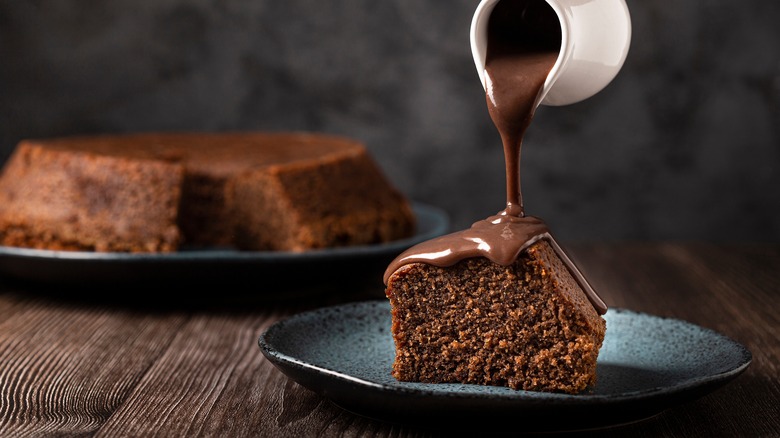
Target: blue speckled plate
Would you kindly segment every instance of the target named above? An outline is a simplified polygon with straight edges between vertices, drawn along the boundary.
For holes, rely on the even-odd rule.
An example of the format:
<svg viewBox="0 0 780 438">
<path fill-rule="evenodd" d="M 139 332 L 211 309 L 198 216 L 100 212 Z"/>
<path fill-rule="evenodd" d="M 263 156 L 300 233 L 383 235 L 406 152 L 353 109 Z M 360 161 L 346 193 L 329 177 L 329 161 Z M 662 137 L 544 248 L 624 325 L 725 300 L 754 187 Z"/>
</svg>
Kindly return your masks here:
<svg viewBox="0 0 780 438">
<path fill-rule="evenodd" d="M 60 251 L 0 246 L 0 275 L 8 278 L 47 285 L 87 287 L 112 287 L 156 284 L 161 287 L 170 286 L 169 291 L 183 290 L 189 293 L 193 288 L 208 289 L 217 286 L 224 291 L 249 286 L 257 296 L 281 295 L 286 296 L 291 292 L 321 291 L 336 283 L 343 288 L 345 277 L 350 279 L 348 286 L 357 288 L 372 284 L 382 287 L 381 277 L 387 265 L 395 256 L 412 245 L 445 233 L 449 227 L 449 218 L 445 212 L 435 207 L 419 203 L 412 203 L 417 223 L 415 236 L 382 244 L 333 248 L 303 252 L 243 251 L 226 248 L 191 249 L 172 253 L 137 253 Z"/>
<path fill-rule="evenodd" d="M 586 394 L 573 395 L 511 390 L 507 388 L 458 384 L 428 384 L 399 382 L 390 375 L 394 354 L 389 303 L 385 301 L 367 301 L 322 309 L 297 315 L 273 325 L 259 337 L 259 344 L 265 356 L 285 374 L 302 385 L 321 394 L 347 410 L 369 417 L 396 422 L 423 422 L 429 424 L 454 424 L 458 427 L 480 427 L 485 424 L 502 425 L 521 431 L 588 429 L 632 422 L 652 416 L 674 405 L 695 399 L 723 385 L 744 371 L 751 361 L 751 354 L 745 347 L 722 335 L 686 322 L 618 309 L 610 309 L 606 315 L 607 332 L 597 365 L 598 384 Z"/>
</svg>

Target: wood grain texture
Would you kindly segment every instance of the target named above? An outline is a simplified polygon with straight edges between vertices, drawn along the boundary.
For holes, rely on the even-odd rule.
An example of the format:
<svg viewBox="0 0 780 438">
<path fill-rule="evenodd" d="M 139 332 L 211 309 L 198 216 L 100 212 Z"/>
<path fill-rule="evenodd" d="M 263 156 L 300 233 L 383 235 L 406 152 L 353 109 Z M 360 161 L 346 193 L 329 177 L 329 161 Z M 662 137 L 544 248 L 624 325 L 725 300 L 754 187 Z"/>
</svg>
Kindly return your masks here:
<svg viewBox="0 0 780 438">
<path fill-rule="evenodd" d="M 56 291 L 39 291 L 0 283 L 0 436 L 143 436 L 416 437 L 460 435 L 458 429 L 382 423 L 348 413 L 286 378 L 261 355 L 256 343 L 258 335 L 271 324 L 298 311 L 365 297 L 359 293 L 337 297 L 319 297 L 287 303 L 233 302 L 224 299 L 225 291 L 215 294 L 213 305 L 184 306 L 181 301 L 159 305 L 144 300 L 100 298 L 65 298 Z M 651 419 L 622 427 L 582 433 L 583 436 L 694 436 L 780 436 L 780 258 L 780 245 L 720 246 L 701 244 L 582 244 L 568 249 L 609 305 L 685 320 L 716 330 L 746 345 L 755 356 L 749 370 L 729 385 L 696 401 L 670 409 Z"/>
</svg>

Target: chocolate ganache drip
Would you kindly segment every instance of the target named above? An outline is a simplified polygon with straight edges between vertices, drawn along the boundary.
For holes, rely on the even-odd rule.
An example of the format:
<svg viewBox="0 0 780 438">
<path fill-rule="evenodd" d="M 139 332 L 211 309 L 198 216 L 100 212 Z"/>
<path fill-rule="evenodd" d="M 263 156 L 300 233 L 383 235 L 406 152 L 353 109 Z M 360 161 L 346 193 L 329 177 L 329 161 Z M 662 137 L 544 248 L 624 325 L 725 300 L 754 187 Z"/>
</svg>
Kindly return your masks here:
<svg viewBox="0 0 780 438">
<path fill-rule="evenodd" d="M 412 263 L 425 263 L 441 267 L 450 266 L 466 258 L 485 257 L 503 266 L 511 265 L 524 250 L 541 239 L 547 240 L 588 297 L 599 315 L 606 313 L 607 307 L 572 261 L 551 235 L 545 223 L 537 218 L 525 215 L 520 186 L 520 154 L 523 137 L 533 117 L 545 82 L 558 57 L 561 43 L 560 25 L 556 14 L 544 0 L 500 0 L 495 7 L 488 22 L 488 42 L 485 70 L 487 107 L 492 120 L 499 132 L 503 145 L 505 159 L 507 195 L 506 208 L 496 215 L 474 223 L 471 228 L 424 242 L 405 251 L 388 266 L 384 276 L 385 284 L 394 272 L 404 265 Z"/>
</svg>

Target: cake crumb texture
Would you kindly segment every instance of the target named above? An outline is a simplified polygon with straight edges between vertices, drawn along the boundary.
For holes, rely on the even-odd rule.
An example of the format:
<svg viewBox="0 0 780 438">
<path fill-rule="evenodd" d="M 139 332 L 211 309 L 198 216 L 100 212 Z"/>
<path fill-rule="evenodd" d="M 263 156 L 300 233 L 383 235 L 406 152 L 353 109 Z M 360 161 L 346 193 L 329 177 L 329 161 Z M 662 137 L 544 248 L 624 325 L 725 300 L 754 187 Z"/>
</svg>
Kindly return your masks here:
<svg viewBox="0 0 780 438">
<path fill-rule="evenodd" d="M 555 392 L 578 393 L 595 384 L 598 352 L 603 341 L 606 325 L 549 244 L 543 239 L 530 247 L 510 266 L 501 266 L 485 258 L 471 258 L 445 268 L 419 263 L 403 266 L 390 277 L 386 293 L 392 305 L 392 329 L 396 350 L 392 373 L 397 380 L 436 383 L 460 383 L 505 386 L 515 389 Z"/>
</svg>

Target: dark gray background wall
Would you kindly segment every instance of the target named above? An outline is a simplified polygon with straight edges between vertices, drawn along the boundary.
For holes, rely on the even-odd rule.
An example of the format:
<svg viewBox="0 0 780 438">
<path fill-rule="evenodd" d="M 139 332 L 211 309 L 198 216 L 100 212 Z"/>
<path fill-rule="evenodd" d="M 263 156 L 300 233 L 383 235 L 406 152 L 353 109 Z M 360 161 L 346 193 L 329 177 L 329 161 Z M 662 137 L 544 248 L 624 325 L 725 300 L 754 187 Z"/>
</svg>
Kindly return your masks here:
<svg viewBox="0 0 780 438">
<path fill-rule="evenodd" d="M 0 0 L 0 159 L 6 159 L 19 139 L 88 133 L 164 130 L 308 130 L 343 134 L 363 140 L 392 181 L 411 198 L 445 208 L 459 229 L 504 207 L 503 159 L 498 137 L 489 119 L 468 43 L 468 28 L 477 0 L 387 0 L 383 1 L 249 0 Z M 545 218 L 562 240 L 669 239 L 780 242 L 780 2 L 763 0 L 629 0 L 635 33 L 626 65 L 614 82 L 594 98 L 572 106 L 540 109 L 524 145 L 522 171 L 527 212 Z"/>
</svg>

